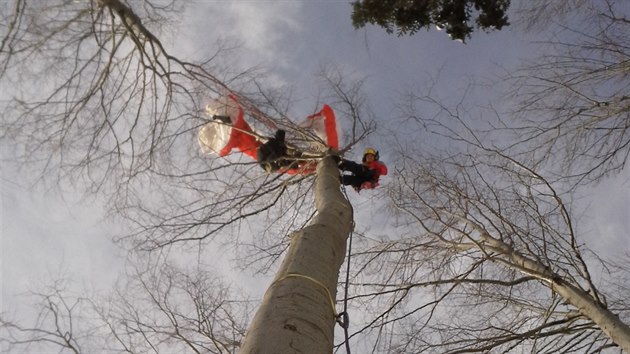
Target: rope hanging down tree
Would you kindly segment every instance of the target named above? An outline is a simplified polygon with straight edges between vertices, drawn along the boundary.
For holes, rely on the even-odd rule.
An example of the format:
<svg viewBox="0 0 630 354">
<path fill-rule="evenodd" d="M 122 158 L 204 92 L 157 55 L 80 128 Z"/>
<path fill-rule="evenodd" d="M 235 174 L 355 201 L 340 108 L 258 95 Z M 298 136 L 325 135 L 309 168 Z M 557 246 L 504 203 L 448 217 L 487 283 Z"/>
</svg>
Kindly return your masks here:
<svg viewBox="0 0 630 354">
<path fill-rule="evenodd" d="M 348 242 L 348 251 L 346 259 L 347 264 L 346 269 L 346 275 L 344 291 L 343 310 L 336 318 L 337 323 L 344 329 L 344 342 L 347 354 L 351 354 L 351 351 L 349 341 L 349 316 L 347 311 L 348 297 L 349 278 L 350 270 L 350 265 L 352 250 L 352 244 L 355 224 L 353 220 L 351 230 Z M 342 188 L 345 198 L 348 199 L 347 191 L 344 185 Z M 354 214 L 352 204 L 350 204 L 352 214 Z"/>
<path fill-rule="evenodd" d="M 290 273 L 275 281 L 271 286 L 275 285 L 286 279 L 291 277 L 305 279 L 317 284 L 319 288 L 323 289 L 329 300 L 335 320 L 344 330 L 344 343 L 347 354 L 351 354 L 351 350 L 349 342 L 349 316 L 347 311 L 348 305 L 348 289 L 349 285 L 350 263 L 352 251 L 352 241 L 354 233 L 354 223 L 353 221 L 348 243 L 348 251 L 346 259 L 347 264 L 346 269 L 346 275 L 344 291 L 343 308 L 342 312 L 338 313 L 336 309 L 335 302 L 332 295 L 326 286 L 320 281 L 312 277 L 306 275 L 295 273 Z M 348 197 L 345 187 L 341 187 L 346 198 Z"/>
</svg>

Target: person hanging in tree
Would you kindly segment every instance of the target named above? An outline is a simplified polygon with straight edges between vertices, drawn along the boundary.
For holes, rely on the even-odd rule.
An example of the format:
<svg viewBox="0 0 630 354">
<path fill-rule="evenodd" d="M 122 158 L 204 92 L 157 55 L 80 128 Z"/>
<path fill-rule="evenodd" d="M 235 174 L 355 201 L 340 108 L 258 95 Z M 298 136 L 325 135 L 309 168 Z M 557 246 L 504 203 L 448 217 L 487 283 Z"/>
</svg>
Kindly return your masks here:
<svg viewBox="0 0 630 354">
<path fill-rule="evenodd" d="M 361 164 L 351 161 L 343 159 L 339 159 L 338 166 L 341 171 L 347 171 L 352 174 L 342 174 L 341 181 L 343 185 L 350 185 L 358 192 L 363 189 L 372 189 L 377 187 L 380 176 L 387 175 L 388 170 L 385 164 L 379 160 L 379 152 L 372 148 L 367 148 L 364 152 Z"/>
<path fill-rule="evenodd" d="M 249 125 L 241 119 L 240 129 L 232 130 L 237 134 L 231 138 L 232 143 L 227 145 L 223 150 L 228 151 L 237 146 L 245 153 L 255 158 L 261 167 L 269 173 L 288 170 L 298 168 L 300 164 L 295 160 L 302 154 L 294 151 L 290 153 L 285 141 L 286 132 L 280 129 L 276 131 L 275 135 L 267 139 L 266 143 L 260 143 L 255 137 Z M 213 115 L 211 119 L 228 125 L 232 124 L 229 116 L 221 115 Z"/>
<path fill-rule="evenodd" d="M 313 155 L 303 151 L 285 141 L 286 132 L 279 128 L 272 137 L 266 138 L 255 132 L 245 119 L 245 112 L 235 95 L 230 95 L 212 100 L 206 107 L 206 114 L 211 117 L 208 122 L 199 128 L 197 139 L 203 153 L 212 153 L 224 158 L 236 150 L 256 160 L 263 169 L 269 173 L 306 174 L 314 173 L 316 168 L 316 160 Z M 335 114 L 331 107 L 324 104 L 321 111 L 308 116 L 304 122 L 297 125 L 312 132 L 331 149 L 337 150 L 339 146 L 338 134 Z"/>
<path fill-rule="evenodd" d="M 262 168 L 269 173 L 280 171 L 287 171 L 300 168 L 301 164 L 297 160 L 303 155 L 298 151 L 288 148 L 285 142 L 285 130 L 277 130 L 274 137 L 269 138 L 265 143 L 258 147 L 257 152 L 257 161 Z"/>
</svg>

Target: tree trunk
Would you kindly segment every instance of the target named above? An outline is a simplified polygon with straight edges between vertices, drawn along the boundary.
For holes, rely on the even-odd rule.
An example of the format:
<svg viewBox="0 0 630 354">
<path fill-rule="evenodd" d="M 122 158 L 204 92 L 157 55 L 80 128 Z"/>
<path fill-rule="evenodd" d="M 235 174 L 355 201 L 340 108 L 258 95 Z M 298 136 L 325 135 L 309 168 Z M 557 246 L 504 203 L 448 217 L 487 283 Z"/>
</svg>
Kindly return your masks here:
<svg viewBox="0 0 630 354">
<path fill-rule="evenodd" d="M 273 282 L 268 289 L 243 341 L 240 354 L 272 354 L 277 353 L 288 354 L 292 353 L 315 354 L 332 353 L 335 321 L 334 304 L 339 271 L 344 259 L 347 239 L 352 228 L 352 207 L 340 191 L 339 173 L 331 158 L 327 157 L 318 164 L 315 188 L 315 204 L 318 212 L 311 224 L 292 235 L 291 242 L 288 252 Z"/>
<path fill-rule="evenodd" d="M 572 305 L 576 307 L 581 314 L 592 321 L 616 344 L 626 352 L 630 354 L 630 327 L 620 320 L 618 316 L 593 298 L 590 293 L 576 286 L 565 280 L 558 274 L 556 274 L 542 264 L 527 257 L 517 252 L 513 248 L 502 241 L 491 237 L 487 233 L 482 232 L 483 239 L 492 247 L 492 251 L 496 251 L 506 254 L 511 260 L 518 270 L 524 271 L 527 274 L 534 275 L 540 278 L 556 293 Z"/>
<path fill-rule="evenodd" d="M 620 320 L 618 316 L 595 301 L 587 292 L 572 285 L 558 278 L 552 285 L 552 289 L 561 296 L 578 309 L 581 314 L 588 318 L 601 328 L 602 331 L 611 338 L 613 342 L 623 349 L 625 353 L 630 353 L 630 327 Z"/>
</svg>

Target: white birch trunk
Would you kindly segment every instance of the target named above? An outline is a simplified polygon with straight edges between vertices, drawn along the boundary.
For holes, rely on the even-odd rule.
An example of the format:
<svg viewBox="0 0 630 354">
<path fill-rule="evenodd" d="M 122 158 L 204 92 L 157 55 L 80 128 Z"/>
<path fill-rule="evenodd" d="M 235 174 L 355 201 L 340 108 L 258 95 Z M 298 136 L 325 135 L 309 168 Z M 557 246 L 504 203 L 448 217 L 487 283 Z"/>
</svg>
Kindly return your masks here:
<svg viewBox="0 0 630 354">
<path fill-rule="evenodd" d="M 606 308 L 596 302 L 589 293 L 562 280 L 557 280 L 552 283 L 552 290 L 557 293 L 578 309 L 580 313 L 591 320 L 626 353 L 630 353 L 630 327 L 621 321 L 618 316 Z"/>
<path fill-rule="evenodd" d="M 340 191 L 339 172 L 331 158 L 327 157 L 318 164 L 315 188 L 315 204 L 318 212 L 311 224 L 292 235 L 291 242 L 288 252 L 273 282 L 268 289 L 256 314 L 249 327 L 240 350 L 240 354 L 289 354 L 293 353 L 312 354 L 332 353 L 335 321 L 333 308 L 339 272 L 345 256 L 346 242 L 352 227 L 352 207 Z"/>
<path fill-rule="evenodd" d="M 542 264 L 524 256 L 516 251 L 507 244 L 495 238 L 490 237 L 487 233 L 482 232 L 482 237 L 488 244 L 488 248 L 495 252 L 499 252 L 507 255 L 511 262 L 510 263 L 517 269 L 527 274 L 536 276 L 548 284 L 551 289 L 572 305 L 584 316 L 592 321 L 615 343 L 627 353 L 630 353 L 630 326 L 621 321 L 618 316 L 602 305 L 587 291 L 563 279 L 560 275 L 556 274 Z"/>
</svg>

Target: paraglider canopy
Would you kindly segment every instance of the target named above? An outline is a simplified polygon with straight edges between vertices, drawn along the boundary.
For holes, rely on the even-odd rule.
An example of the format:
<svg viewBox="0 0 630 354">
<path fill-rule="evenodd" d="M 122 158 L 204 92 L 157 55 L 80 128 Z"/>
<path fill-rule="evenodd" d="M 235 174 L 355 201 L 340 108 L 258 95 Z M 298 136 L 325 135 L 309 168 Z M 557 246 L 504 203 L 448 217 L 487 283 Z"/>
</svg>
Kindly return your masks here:
<svg viewBox="0 0 630 354">
<path fill-rule="evenodd" d="M 225 97 L 211 101 L 206 107 L 206 112 L 212 117 L 213 121 L 201 127 L 198 134 L 198 141 L 204 154 L 211 152 L 222 156 L 226 156 L 235 148 L 256 160 L 256 150 L 262 143 L 256 139 L 256 135 L 244 118 L 244 113 L 242 108 L 238 103 L 235 97 L 229 95 Z"/>
<path fill-rule="evenodd" d="M 222 157 L 231 153 L 235 149 L 257 160 L 261 165 L 270 161 L 260 161 L 262 154 L 258 152 L 265 145 L 256 137 L 260 136 L 254 132 L 244 117 L 244 111 L 235 96 L 230 95 L 211 101 L 206 107 L 206 112 L 213 120 L 201 127 L 198 132 L 198 142 L 203 153 L 212 153 Z M 339 135 L 334 111 L 328 105 L 324 105 L 321 111 L 307 117 L 305 121 L 297 125 L 312 132 L 329 147 L 335 149 L 339 149 Z M 304 161 L 302 152 L 299 148 L 293 147 L 287 150 L 285 145 L 284 151 L 292 151 L 291 156 L 281 157 L 288 160 L 299 157 L 301 161 L 297 164 L 291 164 L 296 168 L 277 169 L 277 172 L 292 174 L 296 173 L 307 174 L 315 171 L 315 161 Z"/>
</svg>

